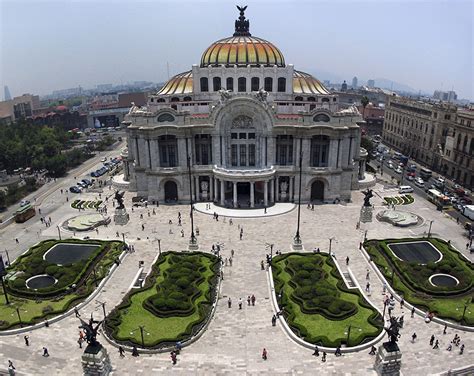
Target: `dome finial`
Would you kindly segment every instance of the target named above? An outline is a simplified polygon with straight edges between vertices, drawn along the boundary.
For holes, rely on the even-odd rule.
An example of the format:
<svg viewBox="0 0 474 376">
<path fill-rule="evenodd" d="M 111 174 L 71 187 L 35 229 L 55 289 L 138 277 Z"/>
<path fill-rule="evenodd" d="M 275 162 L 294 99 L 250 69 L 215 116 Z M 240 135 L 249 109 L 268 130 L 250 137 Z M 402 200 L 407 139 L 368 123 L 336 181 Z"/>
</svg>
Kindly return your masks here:
<svg viewBox="0 0 474 376">
<path fill-rule="evenodd" d="M 235 21 L 235 31 L 234 36 L 250 36 L 249 29 L 249 20 L 246 20 L 244 13 L 247 8 L 247 6 L 238 6 L 237 4 L 237 8 L 240 12 L 240 15 L 238 20 Z"/>
</svg>

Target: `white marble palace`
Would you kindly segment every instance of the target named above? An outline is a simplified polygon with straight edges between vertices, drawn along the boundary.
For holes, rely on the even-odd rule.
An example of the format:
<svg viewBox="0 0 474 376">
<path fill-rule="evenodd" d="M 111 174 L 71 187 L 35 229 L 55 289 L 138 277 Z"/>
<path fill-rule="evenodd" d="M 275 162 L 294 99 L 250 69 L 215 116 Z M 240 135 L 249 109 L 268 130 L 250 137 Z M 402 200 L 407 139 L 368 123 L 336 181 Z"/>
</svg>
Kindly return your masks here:
<svg viewBox="0 0 474 376">
<path fill-rule="evenodd" d="M 125 178 L 131 190 L 150 201 L 170 202 L 185 202 L 190 200 L 190 190 L 195 201 L 212 201 L 219 205 L 240 208 L 269 206 L 276 202 L 297 202 L 299 189 L 300 157 L 302 162 L 301 197 L 302 202 L 350 200 L 351 190 L 358 188 L 358 179 L 363 177 L 364 169 L 360 153 L 360 115 L 355 107 L 342 108 L 336 95 L 330 93 L 318 79 L 287 64 L 281 51 L 274 44 L 250 34 L 249 23 L 244 14 L 245 8 L 240 8 L 240 17 L 235 22 L 235 32 L 233 36 L 213 42 L 203 53 L 199 65 L 193 65 L 191 70 L 174 76 L 155 94 L 149 96 L 146 107 L 132 106 L 124 122 L 127 126 L 128 155 L 125 159 Z"/>
</svg>

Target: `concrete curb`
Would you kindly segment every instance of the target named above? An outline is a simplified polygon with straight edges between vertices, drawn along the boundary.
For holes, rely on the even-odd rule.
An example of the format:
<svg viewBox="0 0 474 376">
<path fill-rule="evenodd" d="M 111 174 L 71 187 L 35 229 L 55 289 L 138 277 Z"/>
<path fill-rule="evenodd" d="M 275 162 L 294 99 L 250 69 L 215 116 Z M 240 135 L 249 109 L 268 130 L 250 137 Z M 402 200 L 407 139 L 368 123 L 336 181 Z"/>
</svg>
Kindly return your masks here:
<svg viewBox="0 0 474 376">
<path fill-rule="evenodd" d="M 287 323 L 285 319 L 280 316 L 279 320 L 284 330 L 289 338 L 299 345 L 306 348 L 314 350 L 315 346 L 314 344 L 305 341 L 296 335 L 291 329 Z M 382 331 L 376 338 L 366 343 L 352 347 L 341 347 L 341 353 L 349 353 L 361 351 L 370 348 L 381 340 L 385 335 L 385 331 Z M 280 311 L 275 293 L 275 290 L 273 282 L 272 268 L 269 266 L 267 277 L 269 281 L 269 285 L 271 298 L 272 303 L 275 310 L 275 313 Z M 318 350 L 330 353 L 334 353 L 337 348 L 318 346 Z M 368 299 L 364 296 L 369 303 L 381 314 L 380 310 Z M 338 265 L 336 260 L 334 260 L 339 271 L 340 273 L 340 269 Z M 358 283 L 354 279 L 354 281 L 358 287 Z"/>
<path fill-rule="evenodd" d="M 83 308 L 91 302 L 99 293 L 118 267 L 115 263 L 110 269 L 108 275 L 101 281 L 99 285 L 85 300 L 64 313 L 47 320 L 48 324 L 50 325 L 59 321 L 73 314 L 74 314 L 74 308 L 77 308 L 79 310 Z M 34 325 L 16 329 L 3 331 L 0 331 L 0 336 L 14 335 L 24 333 L 44 327 L 45 327 L 45 321 Z M 126 256 L 128 252 L 124 251 L 119 255 L 120 264 Z"/>
<path fill-rule="evenodd" d="M 387 287 L 387 291 L 391 293 L 395 299 L 400 302 L 402 298 L 396 292 L 388 282 L 375 263 L 371 260 L 369 255 L 363 245 L 360 250 L 363 255 L 366 259 L 379 278 Z M 454 323 L 440 318 L 435 317 L 430 321 L 440 324 L 456 329 L 469 332 L 474 332 L 474 327 L 469 327 Z M 409 303 L 405 299 L 404 303 L 405 307 L 411 309 L 415 308 L 415 313 L 425 318 L 426 312 L 416 307 Z"/>
</svg>

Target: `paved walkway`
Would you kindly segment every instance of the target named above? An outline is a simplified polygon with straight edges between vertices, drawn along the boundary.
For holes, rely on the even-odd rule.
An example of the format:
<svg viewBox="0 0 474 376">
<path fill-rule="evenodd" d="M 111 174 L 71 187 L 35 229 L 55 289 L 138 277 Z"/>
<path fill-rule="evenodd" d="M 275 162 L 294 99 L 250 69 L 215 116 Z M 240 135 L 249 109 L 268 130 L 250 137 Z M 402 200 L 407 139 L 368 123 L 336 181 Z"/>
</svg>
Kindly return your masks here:
<svg viewBox="0 0 474 376">
<path fill-rule="evenodd" d="M 198 239 L 201 250 L 208 251 L 213 243 L 224 242 L 223 258 L 229 257 L 232 248 L 235 252 L 233 266 L 224 267 L 224 279 L 215 317 L 200 340 L 183 350 L 175 367 L 171 365 L 169 354 L 143 355 L 133 359 L 129 354 L 122 360 L 116 349 L 103 341 L 110 354 L 115 375 L 159 374 L 202 375 L 218 374 L 281 375 L 299 374 L 312 375 L 372 375 L 374 358 L 366 351 L 337 358 L 330 353 L 326 363 L 290 340 L 279 325 L 271 327 L 272 309 L 266 275 L 259 267 L 266 254 L 265 242 L 275 243 L 274 250 L 289 251 L 296 228 L 297 211 L 293 210 L 283 215 L 259 218 L 234 218 L 233 223 L 213 220 L 212 216 L 197 211 L 194 224 L 201 230 Z M 127 226 L 100 228 L 99 233 L 91 232 L 86 234 L 92 238 L 116 239 L 116 231 L 125 233 L 127 241 L 135 245 L 136 252 L 127 256 L 117 272 L 97 297 L 97 301 L 105 301 L 107 311 L 119 303 L 131 284 L 138 269 L 138 261 L 143 260 L 148 269 L 157 252 L 157 239 L 161 239 L 162 251 L 186 249 L 190 228 L 187 206 L 159 206 L 152 215 L 152 207 L 129 210 L 131 221 Z M 396 228 L 388 224 L 375 221 L 355 229 L 363 197 L 359 192 L 353 192 L 353 203 L 345 205 L 320 205 L 312 211 L 303 207 L 301 211 L 301 235 L 306 250 L 318 247 L 327 251 L 330 237 L 334 237 L 331 248 L 340 262 L 350 256 L 350 267 L 360 285 L 364 286 L 368 265 L 357 248 L 366 230 L 368 238 L 419 236 L 427 232 L 427 224 L 414 228 Z M 0 336 L 0 369 L 6 368 L 8 359 L 12 360 L 20 374 L 37 375 L 81 375 L 80 360 L 82 352 L 77 346 L 78 320 L 71 316 L 54 325 L 29 333 L 31 346 L 25 347 L 22 335 Z M 474 353 L 474 334 L 450 329 L 443 335 L 443 327 L 434 323 L 425 324 L 422 317 L 409 318 L 409 313 L 396 307 L 394 315 L 405 314 L 405 322 L 400 343 L 403 354 L 403 373 L 423 375 L 434 374 L 471 364 Z M 433 221 L 432 234 L 451 240 L 456 247 L 463 250 L 465 243 L 462 229 L 442 213 L 438 212 L 427 201 L 417 200 L 413 204 L 404 208 Z M 40 231 L 40 238 L 57 237 L 57 225 L 77 212 L 65 204 L 51 214 L 54 223 L 47 230 L 37 221 L 29 224 L 28 232 Z M 382 284 L 371 271 L 372 294 L 369 298 L 382 308 Z M 459 349 L 449 352 L 445 350 L 449 341 L 457 332 L 466 346 L 464 355 L 459 355 Z M 101 306 L 93 301 L 81 313 L 87 317 L 93 311 L 96 317 L 101 317 Z M 428 344 L 431 333 L 440 338 L 440 349 L 434 351 Z M 396 189 L 386 190 L 379 185 L 375 188 L 380 195 L 396 194 Z M 246 306 L 246 296 L 253 294 L 257 297 L 256 306 Z M 374 197 L 375 212 L 382 209 L 380 198 Z M 16 236 L 13 232 L 0 232 L 2 240 Z M 43 346 L 47 346 L 51 355 L 48 359 L 41 356 Z M 260 355 L 264 346 L 268 351 L 269 360 L 263 361 Z M 182 213 L 183 227 L 177 226 L 178 211 Z M 240 297 L 245 301 L 243 309 L 239 311 L 237 302 Z M 126 194 L 126 207 L 131 208 L 131 194 Z M 410 335 L 417 332 L 418 341 L 412 345 Z M 233 305 L 231 309 L 227 308 L 227 298 L 232 297 Z M 244 230 L 243 239 L 239 240 L 240 227 Z M 33 235 L 28 244 L 38 240 Z M 181 228 L 186 235 L 181 237 Z M 143 223 L 146 230 L 140 230 Z M 474 255 L 466 255 L 472 260 Z M 109 214 L 112 209 L 109 201 Z"/>
<path fill-rule="evenodd" d="M 212 215 L 215 213 L 222 217 L 239 218 L 246 218 L 269 217 L 284 214 L 289 212 L 293 210 L 298 207 L 293 203 L 277 203 L 265 209 L 264 208 L 250 209 L 249 208 L 243 209 L 223 208 L 225 207 L 218 206 L 213 203 L 204 203 L 200 202 L 195 204 L 194 205 L 195 209 L 200 212 L 205 214 Z"/>
</svg>

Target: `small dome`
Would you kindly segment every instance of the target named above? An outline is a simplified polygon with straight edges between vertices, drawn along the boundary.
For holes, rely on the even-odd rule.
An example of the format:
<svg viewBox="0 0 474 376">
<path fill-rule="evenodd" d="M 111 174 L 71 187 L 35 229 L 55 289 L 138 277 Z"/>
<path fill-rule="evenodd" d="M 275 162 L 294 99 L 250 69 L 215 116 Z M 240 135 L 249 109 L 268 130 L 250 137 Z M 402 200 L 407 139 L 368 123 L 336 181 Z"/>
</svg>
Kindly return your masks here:
<svg viewBox="0 0 474 376">
<path fill-rule="evenodd" d="M 271 43 L 263 39 L 248 35 L 242 36 L 238 35 L 222 39 L 215 42 L 204 51 L 201 60 L 201 67 L 220 65 L 239 65 L 243 66 L 252 65 L 256 66 L 261 65 L 271 66 L 276 65 L 280 67 L 285 67 L 285 61 L 283 55 L 279 49 Z"/>
<path fill-rule="evenodd" d="M 317 79 L 310 74 L 294 70 L 293 87 L 293 93 L 298 94 L 330 94 L 329 90 Z"/>
<path fill-rule="evenodd" d="M 193 82 L 192 71 L 188 71 L 176 75 L 169 80 L 160 90 L 157 94 L 160 95 L 183 94 L 193 93 Z"/>
</svg>

